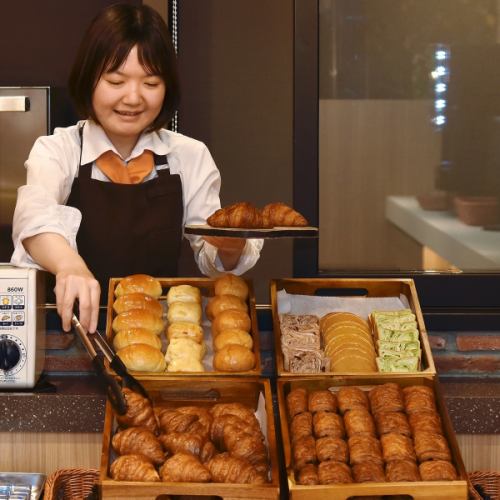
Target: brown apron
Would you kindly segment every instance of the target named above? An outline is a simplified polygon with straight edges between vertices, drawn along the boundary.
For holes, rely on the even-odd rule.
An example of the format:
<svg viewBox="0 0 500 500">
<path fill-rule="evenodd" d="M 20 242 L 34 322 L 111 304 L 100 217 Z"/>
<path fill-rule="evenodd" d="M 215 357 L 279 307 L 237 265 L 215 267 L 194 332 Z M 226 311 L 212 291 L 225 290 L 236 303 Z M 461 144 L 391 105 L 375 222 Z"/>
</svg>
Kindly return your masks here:
<svg viewBox="0 0 500 500">
<path fill-rule="evenodd" d="M 143 273 L 158 277 L 177 276 L 182 236 L 183 206 L 181 178 L 178 174 L 171 174 L 169 168 L 158 170 L 158 177 L 140 184 L 119 184 L 91 179 L 92 163 L 81 166 L 81 159 L 78 174 L 74 179 L 67 205 L 81 210 L 82 220 L 77 236 L 78 251 L 101 286 L 101 303 L 105 303 L 107 299 L 109 278 L 124 276 L 137 273 Z M 167 157 L 155 155 L 155 166 L 168 164 Z M 83 147 L 83 134 L 80 128 L 80 136 Z"/>
</svg>

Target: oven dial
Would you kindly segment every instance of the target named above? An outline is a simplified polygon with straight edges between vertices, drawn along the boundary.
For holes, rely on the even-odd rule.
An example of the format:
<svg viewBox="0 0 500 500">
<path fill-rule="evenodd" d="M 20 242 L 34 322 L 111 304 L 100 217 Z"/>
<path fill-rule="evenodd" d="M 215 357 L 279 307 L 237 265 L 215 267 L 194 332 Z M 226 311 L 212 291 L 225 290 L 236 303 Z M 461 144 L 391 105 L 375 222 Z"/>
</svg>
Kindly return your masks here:
<svg viewBox="0 0 500 500">
<path fill-rule="evenodd" d="M 26 350 L 24 345 L 20 338 L 8 334 L 6 335 L 0 335 L 0 370 L 7 372 L 11 375 L 17 373 L 23 366 L 26 360 Z"/>
</svg>

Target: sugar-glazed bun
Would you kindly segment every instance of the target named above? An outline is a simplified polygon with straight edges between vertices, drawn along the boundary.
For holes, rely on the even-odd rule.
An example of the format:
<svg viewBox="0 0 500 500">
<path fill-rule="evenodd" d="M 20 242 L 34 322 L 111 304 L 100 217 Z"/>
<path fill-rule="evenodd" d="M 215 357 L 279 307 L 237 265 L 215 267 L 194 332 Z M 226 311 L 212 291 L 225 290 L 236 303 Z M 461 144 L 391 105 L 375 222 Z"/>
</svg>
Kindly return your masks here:
<svg viewBox="0 0 500 500">
<path fill-rule="evenodd" d="M 247 300 L 249 291 L 248 286 L 244 279 L 231 273 L 228 273 L 218 278 L 217 278 L 214 284 L 214 291 L 215 295 L 233 295 L 238 297 L 244 301 Z"/>
<path fill-rule="evenodd" d="M 134 344 L 123 348 L 117 352 L 117 354 L 129 370 L 145 372 L 161 372 L 165 371 L 167 365 L 163 354 L 160 350 L 146 344 Z"/>
<path fill-rule="evenodd" d="M 118 297 L 130 293 L 144 293 L 153 297 L 156 298 L 160 297 L 162 293 L 162 288 L 160 282 L 151 276 L 144 274 L 134 274 L 121 279 L 117 286 L 115 288 L 115 296 Z"/>
<path fill-rule="evenodd" d="M 113 304 L 113 310 L 118 314 L 134 309 L 144 309 L 154 314 L 159 317 L 162 317 L 163 313 L 163 309 L 161 303 L 155 298 L 140 292 L 135 292 L 122 295 L 115 300 Z"/>
<path fill-rule="evenodd" d="M 141 343 L 142 344 L 148 344 L 157 349 L 161 349 L 162 345 L 161 341 L 158 335 L 150 331 L 143 328 L 131 328 L 133 329 L 122 330 L 115 334 L 113 341 L 113 345 L 116 351 L 124 348 L 129 345 Z"/>
<path fill-rule="evenodd" d="M 133 309 L 117 315 L 114 319 L 112 325 L 113 332 L 120 332 L 118 331 L 134 328 L 143 328 L 152 331 L 159 336 L 164 329 L 164 324 L 161 318 L 146 310 L 142 309 Z"/>
<path fill-rule="evenodd" d="M 244 330 L 242 331 L 251 332 L 251 320 L 249 316 L 246 312 L 232 309 L 228 309 L 221 312 L 212 320 L 212 334 L 215 336 L 224 330 L 233 329 Z"/>
<path fill-rule="evenodd" d="M 218 314 L 225 310 L 238 310 L 243 312 L 247 312 L 248 308 L 245 302 L 240 298 L 236 296 L 232 295 L 217 295 L 210 298 L 207 304 L 206 309 L 206 313 L 209 320 L 213 320 Z"/>
<path fill-rule="evenodd" d="M 219 351 L 224 347 L 229 344 L 237 344 L 247 348 L 251 350 L 253 346 L 253 340 L 250 334 L 242 330 L 234 329 L 226 330 L 221 332 L 214 338 L 213 343 L 215 351 Z"/>
<path fill-rule="evenodd" d="M 255 365 L 255 355 L 251 350 L 236 344 L 229 344 L 214 354 L 213 365 L 215 370 L 222 371 L 232 372 L 247 371 L 253 369 Z"/>
</svg>

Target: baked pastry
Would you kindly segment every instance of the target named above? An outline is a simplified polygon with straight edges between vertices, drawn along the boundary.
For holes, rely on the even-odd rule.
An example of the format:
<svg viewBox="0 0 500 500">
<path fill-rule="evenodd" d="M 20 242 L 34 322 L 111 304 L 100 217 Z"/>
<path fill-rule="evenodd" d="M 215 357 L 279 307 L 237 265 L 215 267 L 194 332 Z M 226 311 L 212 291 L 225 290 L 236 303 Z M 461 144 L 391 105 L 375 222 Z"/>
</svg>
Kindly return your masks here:
<svg viewBox="0 0 500 500">
<path fill-rule="evenodd" d="M 302 437 L 312 435 L 313 430 L 312 425 L 312 414 L 309 412 L 304 412 L 298 414 L 293 417 L 290 426 L 291 441 L 293 442 Z"/>
<path fill-rule="evenodd" d="M 234 429 L 238 429 L 242 431 L 248 431 L 249 428 L 254 432 L 260 433 L 260 428 L 257 421 L 256 420 L 249 424 L 241 418 L 232 414 L 223 414 L 214 418 L 210 430 L 210 438 L 219 448 L 223 447 L 224 428 L 229 425 Z M 254 425 L 256 421 L 258 426 Z"/>
<path fill-rule="evenodd" d="M 227 273 L 219 277 L 215 280 L 214 287 L 214 291 L 215 295 L 231 295 L 236 296 L 245 301 L 246 301 L 248 297 L 249 291 L 248 285 L 244 279 L 231 273 Z"/>
<path fill-rule="evenodd" d="M 214 444 L 210 441 L 206 441 L 203 445 L 199 455 L 200 461 L 204 464 L 205 464 L 217 454 L 218 452 Z"/>
<path fill-rule="evenodd" d="M 288 413 L 290 418 L 292 418 L 299 413 L 308 411 L 308 394 L 306 389 L 302 388 L 297 388 L 290 391 L 286 397 Z"/>
<path fill-rule="evenodd" d="M 211 475 L 209 471 L 199 460 L 195 455 L 185 452 L 178 452 L 166 460 L 159 470 L 161 479 L 164 482 L 209 482 L 211 479 Z"/>
<path fill-rule="evenodd" d="M 113 309 L 117 315 L 119 314 L 132 309 L 144 309 L 161 318 L 163 314 L 163 309 L 161 304 L 157 299 L 143 293 L 135 292 L 122 295 L 115 300 L 113 304 Z"/>
<path fill-rule="evenodd" d="M 141 426 L 147 428 L 157 435 L 158 429 L 158 423 L 150 400 L 126 387 L 121 390 L 127 405 L 127 412 L 123 415 L 116 414 L 115 416 L 120 426 L 123 427 Z"/>
<path fill-rule="evenodd" d="M 219 417 L 223 415 L 234 415 L 247 422 L 247 425 L 254 427 L 260 427 L 257 419 L 253 410 L 247 406 L 243 404 L 238 402 L 232 403 L 219 403 L 214 405 L 210 410 L 210 412 L 214 418 Z"/>
<path fill-rule="evenodd" d="M 183 338 L 173 338 L 171 339 L 166 351 L 165 358 L 168 363 L 172 363 L 175 359 L 193 359 L 199 361 L 201 361 L 206 352 L 206 344 L 201 344 L 190 338 L 185 337 Z"/>
<path fill-rule="evenodd" d="M 267 482 L 265 474 L 259 472 L 247 461 L 240 458 L 234 457 L 227 453 L 220 453 L 209 460 L 206 465 L 211 474 L 213 482 L 221 483 L 250 484 L 263 484 Z"/>
<path fill-rule="evenodd" d="M 451 454 L 446 439 L 440 434 L 423 431 L 417 431 L 414 435 L 414 444 L 416 455 L 420 463 L 428 460 L 451 460 Z"/>
<path fill-rule="evenodd" d="M 410 427 L 407 418 L 405 414 L 401 412 L 379 412 L 375 414 L 375 420 L 378 434 L 381 436 L 384 434 L 394 432 L 408 436 L 412 435 L 411 434 Z"/>
<path fill-rule="evenodd" d="M 411 413 L 408 418 L 411 429 L 413 434 L 419 431 L 425 431 L 439 434 L 443 434 L 443 431 L 440 417 L 438 413 L 434 411 L 423 411 L 419 412 Z"/>
<path fill-rule="evenodd" d="M 344 463 L 337 462 L 333 461 L 326 461 L 320 463 L 318 467 L 318 476 L 320 484 L 332 484 L 353 483 L 352 478 L 351 471 L 348 465 Z"/>
<path fill-rule="evenodd" d="M 343 438 L 345 434 L 344 424 L 342 418 L 338 414 L 330 412 L 321 411 L 313 414 L 313 425 L 314 433 L 317 438 L 328 436 Z"/>
<path fill-rule="evenodd" d="M 320 411 L 325 411 L 336 412 L 337 408 L 337 400 L 335 395 L 331 391 L 327 390 L 316 390 L 310 392 L 308 398 L 308 408 L 310 412 L 314 413 Z"/>
<path fill-rule="evenodd" d="M 185 284 L 175 285 L 170 287 L 167 293 L 166 299 L 169 306 L 175 302 L 192 302 L 196 303 L 201 304 L 201 293 L 199 288 L 191 285 Z"/>
<path fill-rule="evenodd" d="M 194 302 L 174 302 L 169 305 L 167 313 L 167 318 L 170 325 L 177 322 L 189 322 L 197 324 L 201 324 L 202 314 L 201 304 Z"/>
<path fill-rule="evenodd" d="M 213 227 L 244 228 L 252 229 L 259 228 L 263 228 L 262 216 L 260 210 L 250 203 L 246 202 L 239 202 L 216 210 L 207 220 L 207 224 Z"/>
<path fill-rule="evenodd" d="M 169 363 L 167 367 L 167 372 L 204 372 L 205 368 L 202 362 L 197 359 L 193 358 L 176 358 Z"/>
<path fill-rule="evenodd" d="M 115 288 L 115 296 L 119 297 L 126 294 L 133 293 L 143 293 L 152 297 L 157 298 L 161 296 L 162 292 L 162 288 L 160 282 L 153 277 L 145 274 L 135 274 L 122 278 Z"/>
<path fill-rule="evenodd" d="M 372 413 L 375 414 L 382 411 L 386 412 L 393 411 L 403 411 L 404 409 L 403 398 L 400 386 L 395 383 L 388 383 L 379 385 L 370 390 L 368 394 Z"/>
<path fill-rule="evenodd" d="M 204 441 L 202 437 L 199 434 L 187 432 L 173 432 L 166 434 L 161 434 L 158 439 L 163 447 L 167 451 L 172 455 L 179 452 L 187 452 L 197 456 L 200 454 Z"/>
<path fill-rule="evenodd" d="M 297 474 L 297 483 L 301 485 L 315 485 L 319 484 L 319 480 L 317 466 L 313 464 L 307 464 L 299 470 Z"/>
<path fill-rule="evenodd" d="M 252 433 L 247 429 L 243 431 L 239 428 L 234 427 L 230 425 L 226 425 L 223 429 L 223 437 L 224 449 L 229 452 L 231 456 L 244 459 L 253 465 L 258 470 L 264 471 L 267 470 L 267 450 L 263 440 L 261 433 Z"/>
<path fill-rule="evenodd" d="M 403 389 L 404 402 L 406 414 L 425 411 L 430 411 L 437 412 L 433 389 L 426 386 L 408 386 Z"/>
<path fill-rule="evenodd" d="M 348 463 L 348 447 L 346 442 L 344 439 L 336 437 L 327 436 L 316 439 L 316 453 L 318 461 L 321 462 L 330 460 Z"/>
<path fill-rule="evenodd" d="M 130 454 L 120 456 L 110 465 L 110 474 L 113 479 L 117 481 L 128 481 L 153 482 L 160 481 L 160 478 L 154 466 L 145 456 L 138 454 Z"/>
<path fill-rule="evenodd" d="M 230 344 L 237 344 L 251 350 L 253 347 L 253 340 L 250 334 L 244 330 L 231 329 L 220 332 L 213 340 L 213 345 L 215 350 L 218 351 Z"/>
<path fill-rule="evenodd" d="M 162 343 L 160 337 L 153 332 L 150 331 L 143 328 L 131 328 L 133 329 L 122 330 L 115 334 L 113 338 L 113 345 L 116 352 L 132 344 L 147 344 L 159 350 L 162 348 Z"/>
<path fill-rule="evenodd" d="M 352 468 L 352 473 L 354 477 L 354 481 L 358 483 L 371 482 L 385 482 L 385 475 L 384 470 L 381 464 L 368 462 L 365 462 L 354 465 Z"/>
<path fill-rule="evenodd" d="M 364 435 L 356 435 L 348 438 L 348 443 L 350 459 L 350 463 L 353 465 L 366 462 L 372 462 L 382 464 L 383 462 L 381 449 L 379 441 L 372 436 Z"/>
<path fill-rule="evenodd" d="M 160 335 L 164 329 L 164 324 L 161 318 L 154 314 L 144 309 L 132 309 L 119 314 L 115 317 L 112 323 L 112 328 L 115 333 L 124 330 L 136 328 L 144 328 L 158 335 Z"/>
<path fill-rule="evenodd" d="M 380 437 L 380 441 L 382 448 L 383 457 L 386 462 L 389 462 L 395 460 L 416 460 L 412 439 L 410 437 L 392 432 L 384 434 Z"/>
<path fill-rule="evenodd" d="M 255 365 L 255 354 L 249 349 L 237 344 L 228 344 L 218 351 L 215 354 L 213 358 L 213 366 L 215 370 L 220 371 L 231 372 L 248 371 L 253 369 Z"/>
<path fill-rule="evenodd" d="M 354 386 L 347 386 L 339 389 L 337 394 L 337 398 L 339 409 L 342 414 L 349 410 L 356 409 L 364 409 L 369 410 L 369 403 L 368 398 L 365 392 L 359 388 Z"/>
<path fill-rule="evenodd" d="M 296 440 L 292 445 L 293 464 L 296 470 L 300 470 L 304 465 L 316 462 L 316 449 L 315 440 L 313 436 L 306 436 Z"/>
<path fill-rule="evenodd" d="M 372 415 L 365 409 L 354 409 L 344 413 L 344 420 L 346 432 L 348 437 L 358 434 L 375 436 L 375 426 Z"/>
<path fill-rule="evenodd" d="M 183 321 L 172 323 L 167 327 L 167 339 L 170 341 L 175 338 L 187 338 L 191 339 L 200 344 L 203 342 L 204 335 L 203 328 L 198 324 L 191 322 Z"/>
<path fill-rule="evenodd" d="M 188 406 L 184 406 L 176 408 L 176 411 L 179 413 L 193 415 L 197 416 L 199 418 L 194 422 L 187 428 L 187 432 L 195 432 L 202 436 L 204 440 L 209 439 L 211 424 L 212 426 L 213 419 L 212 415 L 207 408 L 192 405 Z"/>
<path fill-rule="evenodd" d="M 164 408 L 160 408 L 157 412 L 158 424 L 163 434 L 178 433 L 182 433 L 187 432 L 191 424 L 199 419 L 199 418 L 196 414 L 180 412 L 174 409 Z"/>
<path fill-rule="evenodd" d="M 144 456 L 154 464 L 159 465 L 163 463 L 165 459 L 165 455 L 159 441 L 153 432 L 144 427 L 130 427 L 114 434 L 112 438 L 112 447 L 119 455 L 140 454 Z"/>
<path fill-rule="evenodd" d="M 240 298 L 236 296 L 232 295 L 217 295 L 208 299 L 207 305 L 205 310 L 209 320 L 213 320 L 218 314 L 225 310 L 238 310 L 246 313 L 248 310 L 247 304 Z"/>
<path fill-rule="evenodd" d="M 284 203 L 280 202 L 276 202 L 265 205 L 261 211 L 264 227 L 288 226 L 293 227 L 303 227 L 308 225 L 308 222 L 304 216 Z"/>
<path fill-rule="evenodd" d="M 394 460 L 386 464 L 386 477 L 387 481 L 392 482 L 398 482 L 407 481 L 414 482 L 420 480 L 420 474 L 416 463 L 412 460 Z"/>
<path fill-rule="evenodd" d="M 212 321 L 211 327 L 213 336 L 217 335 L 224 330 L 233 329 L 242 330 L 247 332 L 251 332 L 251 320 L 248 314 L 244 311 L 232 309 L 226 309 L 219 313 Z"/>
<path fill-rule="evenodd" d="M 420 464 L 419 469 L 420 475 L 423 481 L 450 481 L 457 480 L 458 476 L 455 468 L 451 462 L 443 460 L 431 460 Z"/>
<path fill-rule="evenodd" d="M 334 312 L 323 315 L 320 319 L 320 328 L 322 332 L 326 332 L 329 328 L 335 325 L 339 325 L 350 326 L 350 324 L 356 325 L 364 331 L 371 334 L 369 326 L 367 321 L 366 321 L 358 315 L 348 312 Z"/>
<path fill-rule="evenodd" d="M 117 351 L 118 356 L 129 370 L 141 372 L 164 372 L 167 366 L 164 355 L 159 349 L 147 344 L 138 343 L 129 345 Z"/>
</svg>

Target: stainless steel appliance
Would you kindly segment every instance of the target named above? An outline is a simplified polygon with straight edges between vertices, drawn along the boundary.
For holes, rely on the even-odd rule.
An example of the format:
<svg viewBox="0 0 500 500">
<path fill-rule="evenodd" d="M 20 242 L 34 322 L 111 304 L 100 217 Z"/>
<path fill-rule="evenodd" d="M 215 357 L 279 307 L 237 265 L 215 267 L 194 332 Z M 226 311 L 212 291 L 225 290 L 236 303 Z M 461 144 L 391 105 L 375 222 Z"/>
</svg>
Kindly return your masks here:
<svg viewBox="0 0 500 500">
<path fill-rule="evenodd" d="M 51 129 L 50 120 L 50 87 L 0 87 L 0 262 L 9 262 L 13 249 L 11 239 L 11 227 L 18 187 L 26 183 L 26 174 L 24 163 L 37 137 L 49 134 Z"/>
</svg>

